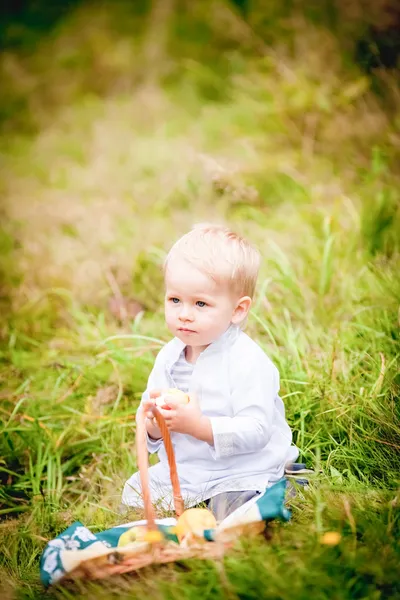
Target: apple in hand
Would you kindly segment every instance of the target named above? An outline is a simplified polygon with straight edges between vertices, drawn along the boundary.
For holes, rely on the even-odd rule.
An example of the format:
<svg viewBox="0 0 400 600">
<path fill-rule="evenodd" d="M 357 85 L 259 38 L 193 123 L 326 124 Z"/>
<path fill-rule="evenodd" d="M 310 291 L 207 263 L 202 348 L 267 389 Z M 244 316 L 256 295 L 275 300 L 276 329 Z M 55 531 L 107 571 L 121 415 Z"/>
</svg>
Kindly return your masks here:
<svg viewBox="0 0 400 600">
<path fill-rule="evenodd" d="M 176 388 L 171 388 L 165 393 L 157 397 L 155 402 L 157 407 L 165 410 L 169 410 L 170 408 L 167 401 L 171 401 L 176 404 L 180 404 L 184 405 L 189 403 L 190 400 L 189 395 Z"/>
</svg>

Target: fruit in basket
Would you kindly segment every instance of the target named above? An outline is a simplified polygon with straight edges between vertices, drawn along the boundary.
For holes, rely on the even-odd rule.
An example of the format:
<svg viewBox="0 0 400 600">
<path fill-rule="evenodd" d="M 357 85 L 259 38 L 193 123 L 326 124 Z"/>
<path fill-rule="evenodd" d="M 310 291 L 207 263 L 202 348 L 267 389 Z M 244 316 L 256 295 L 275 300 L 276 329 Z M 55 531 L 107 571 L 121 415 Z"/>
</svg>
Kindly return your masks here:
<svg viewBox="0 0 400 600">
<path fill-rule="evenodd" d="M 216 519 L 210 510 L 203 508 L 191 508 L 184 511 L 177 521 L 175 528 L 175 532 L 180 542 L 188 533 L 201 533 L 207 529 L 214 529 L 217 525 Z"/>
<path fill-rule="evenodd" d="M 118 547 L 125 546 L 132 543 L 137 542 L 146 542 L 153 543 L 161 541 L 164 537 L 162 532 L 158 530 L 154 531 L 150 531 L 144 526 L 134 526 L 123 533 L 120 537 L 118 541 Z"/>
<path fill-rule="evenodd" d="M 180 390 L 175 388 L 168 389 L 164 394 L 157 397 L 155 402 L 157 407 L 165 410 L 169 409 L 168 401 L 172 401 L 175 403 L 184 405 L 189 403 L 190 399 L 188 395 Z"/>
</svg>

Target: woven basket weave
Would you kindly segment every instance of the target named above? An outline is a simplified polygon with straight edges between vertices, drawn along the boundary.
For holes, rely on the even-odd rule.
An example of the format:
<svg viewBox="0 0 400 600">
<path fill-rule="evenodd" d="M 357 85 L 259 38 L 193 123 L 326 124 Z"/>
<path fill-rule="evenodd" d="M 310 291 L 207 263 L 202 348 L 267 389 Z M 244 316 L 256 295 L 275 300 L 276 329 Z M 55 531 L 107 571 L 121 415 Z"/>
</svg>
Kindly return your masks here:
<svg viewBox="0 0 400 600">
<path fill-rule="evenodd" d="M 137 570 L 151 564 L 161 564 L 195 557 L 202 559 L 221 558 L 228 544 L 219 542 L 209 542 L 204 540 L 194 544 L 186 545 L 179 545 L 172 542 L 160 542 L 137 544 L 131 548 L 129 546 L 105 550 L 103 554 L 84 561 L 68 576 L 72 578 L 101 579 L 116 574 L 121 574 Z M 136 440 L 138 465 L 140 476 L 145 516 L 147 523 L 147 530 L 156 532 L 155 512 L 151 498 L 148 473 L 148 456 L 146 434 L 145 415 L 143 411 L 139 411 L 137 415 L 137 433 Z M 174 507 L 177 519 L 183 512 L 184 506 L 177 471 L 175 457 L 170 435 L 164 419 L 156 406 L 152 410 L 162 435 L 169 463 L 170 476 L 173 492 Z"/>
</svg>

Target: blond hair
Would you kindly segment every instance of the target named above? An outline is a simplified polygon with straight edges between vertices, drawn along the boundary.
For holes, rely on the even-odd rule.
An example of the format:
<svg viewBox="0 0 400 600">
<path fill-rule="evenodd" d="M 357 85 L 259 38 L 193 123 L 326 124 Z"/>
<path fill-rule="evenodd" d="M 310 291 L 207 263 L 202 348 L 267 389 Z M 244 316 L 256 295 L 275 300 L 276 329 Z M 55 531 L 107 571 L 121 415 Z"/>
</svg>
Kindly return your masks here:
<svg viewBox="0 0 400 600">
<path fill-rule="evenodd" d="M 233 293 L 239 296 L 246 296 L 253 297 L 257 279 L 260 262 L 260 254 L 247 240 L 223 226 L 212 224 L 197 224 L 188 233 L 183 236 L 173 245 L 166 258 L 164 265 L 164 274 L 170 261 L 173 257 L 181 257 L 211 277 L 217 282 L 226 284 Z"/>
</svg>

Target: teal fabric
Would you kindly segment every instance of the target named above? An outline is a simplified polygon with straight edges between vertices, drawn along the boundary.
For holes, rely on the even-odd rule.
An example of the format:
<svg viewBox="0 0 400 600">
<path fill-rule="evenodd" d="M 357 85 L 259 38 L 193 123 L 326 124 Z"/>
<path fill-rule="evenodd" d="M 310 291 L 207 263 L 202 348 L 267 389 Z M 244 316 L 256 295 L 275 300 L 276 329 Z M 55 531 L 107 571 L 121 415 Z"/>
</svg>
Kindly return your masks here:
<svg viewBox="0 0 400 600">
<path fill-rule="evenodd" d="M 97 534 L 94 534 L 80 522 L 75 522 L 56 538 L 48 543 L 42 554 L 40 562 L 40 577 L 43 584 L 47 586 L 60 580 L 65 574 L 61 558 L 63 550 L 81 550 L 86 548 L 95 542 L 101 542 L 106 547 L 115 547 L 118 543 L 119 537 L 130 528 L 130 526 L 113 528 Z"/>
<path fill-rule="evenodd" d="M 261 516 L 261 520 L 268 521 L 277 518 L 286 521 L 290 520 L 291 513 L 284 505 L 287 483 L 286 479 L 282 479 L 264 492 L 256 502 Z"/>
<path fill-rule="evenodd" d="M 287 483 L 286 479 L 283 479 L 266 489 L 264 493 L 260 495 L 254 505 L 257 506 L 260 516 L 259 520 L 267 522 L 274 519 L 279 519 L 287 522 L 291 518 L 291 513 L 284 505 L 286 493 Z M 203 531 L 204 538 L 208 541 L 215 541 L 218 532 L 214 529 L 210 529 Z"/>
<path fill-rule="evenodd" d="M 114 548 L 118 545 L 119 537 L 133 526 L 132 525 L 115 527 L 99 533 L 94 534 L 80 522 L 75 522 L 56 538 L 48 543 L 43 552 L 40 562 L 40 575 L 42 583 L 46 586 L 56 583 L 66 574 L 62 561 L 62 553 L 66 550 L 82 550 L 96 542 L 101 542 L 105 547 Z M 256 502 L 261 516 L 261 520 L 268 521 L 276 518 L 287 521 L 290 517 L 290 512 L 284 505 L 286 485 L 286 480 L 281 480 L 266 490 Z M 159 527 L 167 539 L 176 539 L 167 526 L 160 523 Z M 206 530 L 204 534 L 205 539 L 210 541 L 214 539 L 214 530 Z"/>
</svg>

